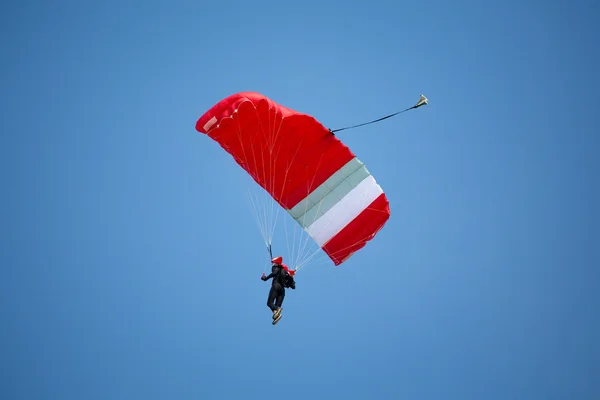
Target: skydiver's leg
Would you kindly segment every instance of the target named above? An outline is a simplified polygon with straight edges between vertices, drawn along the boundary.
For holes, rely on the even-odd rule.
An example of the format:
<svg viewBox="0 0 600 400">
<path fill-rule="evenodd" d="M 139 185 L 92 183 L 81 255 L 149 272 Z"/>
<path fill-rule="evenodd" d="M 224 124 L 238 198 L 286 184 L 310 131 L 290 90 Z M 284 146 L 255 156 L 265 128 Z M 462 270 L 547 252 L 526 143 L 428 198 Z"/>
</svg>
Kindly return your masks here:
<svg viewBox="0 0 600 400">
<path fill-rule="evenodd" d="M 285 294 L 285 289 L 283 288 L 279 288 L 276 298 L 276 304 L 277 308 L 281 308 L 282 304 L 284 300 Z"/>
<path fill-rule="evenodd" d="M 274 304 L 276 300 L 277 294 L 276 288 L 273 286 L 272 286 L 269 293 L 267 302 L 267 306 L 275 313 L 276 309 L 277 311 L 277 306 Z"/>
<path fill-rule="evenodd" d="M 271 302 L 269 307 L 273 310 L 273 318 L 274 320 L 280 317 L 282 310 L 281 306 L 285 295 L 285 289 L 279 285 L 274 285 L 272 288 L 274 304 Z"/>
</svg>

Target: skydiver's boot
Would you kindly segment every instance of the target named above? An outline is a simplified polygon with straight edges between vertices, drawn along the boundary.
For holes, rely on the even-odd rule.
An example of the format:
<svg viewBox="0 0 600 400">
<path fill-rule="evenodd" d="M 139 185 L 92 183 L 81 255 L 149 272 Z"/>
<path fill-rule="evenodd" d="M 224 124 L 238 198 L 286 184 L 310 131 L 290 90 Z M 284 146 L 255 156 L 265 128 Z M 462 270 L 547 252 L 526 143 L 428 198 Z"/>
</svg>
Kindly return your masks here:
<svg viewBox="0 0 600 400">
<path fill-rule="evenodd" d="M 279 319 L 282 311 L 282 308 L 279 308 L 274 312 L 273 316 L 273 320 L 278 320 L 278 317 Z"/>
<path fill-rule="evenodd" d="M 273 320 L 272 324 L 274 325 L 277 324 L 282 317 L 283 315 L 281 313 Z"/>
</svg>

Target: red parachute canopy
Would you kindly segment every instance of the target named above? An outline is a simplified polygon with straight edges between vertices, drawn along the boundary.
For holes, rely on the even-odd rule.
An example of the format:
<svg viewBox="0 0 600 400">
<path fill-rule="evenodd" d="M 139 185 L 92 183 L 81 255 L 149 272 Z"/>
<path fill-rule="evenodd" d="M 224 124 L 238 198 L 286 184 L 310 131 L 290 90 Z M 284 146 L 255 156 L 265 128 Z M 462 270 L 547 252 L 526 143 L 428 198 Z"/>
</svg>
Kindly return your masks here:
<svg viewBox="0 0 600 400">
<path fill-rule="evenodd" d="M 341 264 L 373 238 L 390 217 L 389 203 L 383 191 L 361 161 L 328 129 L 311 116 L 291 110 L 258 93 L 242 92 L 223 99 L 207 111 L 196 123 L 196 130 L 208 135 L 233 157 L 235 161 L 291 215 L 336 265 Z"/>
</svg>

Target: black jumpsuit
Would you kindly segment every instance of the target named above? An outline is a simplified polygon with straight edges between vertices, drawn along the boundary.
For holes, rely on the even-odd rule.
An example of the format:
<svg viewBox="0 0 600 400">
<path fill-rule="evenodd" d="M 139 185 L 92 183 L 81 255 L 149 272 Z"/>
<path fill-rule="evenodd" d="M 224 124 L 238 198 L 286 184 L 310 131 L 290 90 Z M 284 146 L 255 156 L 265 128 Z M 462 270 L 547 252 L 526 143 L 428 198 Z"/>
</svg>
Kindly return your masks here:
<svg viewBox="0 0 600 400">
<path fill-rule="evenodd" d="M 283 282 L 284 274 L 286 274 L 282 266 L 277 264 L 272 266 L 272 272 L 267 276 L 261 279 L 265 281 L 272 278 L 273 279 L 271 288 L 268 297 L 267 304 L 270 309 L 274 312 L 281 307 L 285 296 L 285 290 Z M 295 283 L 292 278 L 290 287 L 295 289 Z"/>
</svg>

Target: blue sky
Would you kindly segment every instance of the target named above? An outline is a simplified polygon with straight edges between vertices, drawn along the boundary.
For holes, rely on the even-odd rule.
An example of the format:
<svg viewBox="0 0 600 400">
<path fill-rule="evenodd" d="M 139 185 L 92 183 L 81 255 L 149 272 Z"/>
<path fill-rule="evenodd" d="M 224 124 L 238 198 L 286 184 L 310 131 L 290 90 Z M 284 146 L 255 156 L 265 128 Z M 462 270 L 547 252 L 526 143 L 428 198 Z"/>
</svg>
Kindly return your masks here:
<svg viewBox="0 0 600 400">
<path fill-rule="evenodd" d="M 598 5 L 591 1 L 417 2 L 380 1 L 364 2 L 186 2 L 149 0 L 134 2 L 9 2 L 0 6 L 2 55 L 0 140 L 1 214 L 0 397 L 8 399 L 199 399 L 307 398 L 508 399 L 596 399 L 600 397 L 599 245 L 598 78 Z M 312 115 L 333 129 L 370 120 L 412 105 L 423 92 L 431 104 L 372 126 L 341 132 L 339 136 L 367 166 L 390 198 L 392 218 L 376 238 L 340 268 L 321 264 L 298 273 L 296 291 L 287 293 L 283 320 L 273 328 L 265 302 L 270 285 L 259 280 L 267 255 L 245 198 L 246 176 L 221 148 L 193 128 L 198 117 L 220 99 L 238 91 L 258 91 L 281 104 Z"/>
</svg>

